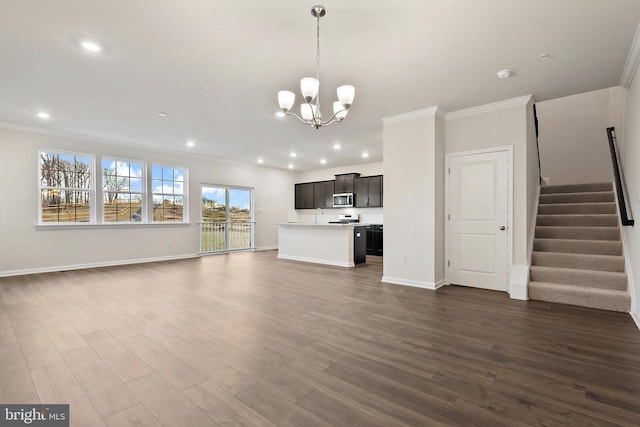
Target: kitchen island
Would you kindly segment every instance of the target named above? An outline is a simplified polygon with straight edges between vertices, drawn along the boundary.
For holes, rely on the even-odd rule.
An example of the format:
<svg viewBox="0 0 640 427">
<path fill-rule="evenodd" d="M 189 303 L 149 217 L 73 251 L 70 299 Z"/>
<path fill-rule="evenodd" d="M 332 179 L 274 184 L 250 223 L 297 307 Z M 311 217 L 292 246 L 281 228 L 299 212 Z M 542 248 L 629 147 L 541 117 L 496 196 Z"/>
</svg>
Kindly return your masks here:
<svg viewBox="0 0 640 427">
<path fill-rule="evenodd" d="M 358 263 L 364 262 L 366 254 L 366 238 L 365 226 L 358 223 L 340 224 L 286 223 L 278 225 L 278 258 L 299 261 L 323 264 L 344 267 L 353 267 Z M 355 249 L 361 247 L 364 245 L 365 253 L 361 257 Z"/>
</svg>

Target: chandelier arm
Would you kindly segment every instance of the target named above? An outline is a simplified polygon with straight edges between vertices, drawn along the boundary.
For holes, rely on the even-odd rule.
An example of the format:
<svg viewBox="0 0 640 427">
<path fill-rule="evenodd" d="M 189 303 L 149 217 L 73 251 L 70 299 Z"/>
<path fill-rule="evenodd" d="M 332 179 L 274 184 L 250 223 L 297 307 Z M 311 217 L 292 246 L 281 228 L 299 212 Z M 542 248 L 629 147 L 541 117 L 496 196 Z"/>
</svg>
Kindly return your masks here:
<svg viewBox="0 0 640 427">
<path fill-rule="evenodd" d="M 314 124 L 307 120 L 306 120 L 294 113 L 289 111 L 285 112 L 286 115 L 292 116 L 296 118 L 300 121 L 305 124 Z"/>
<path fill-rule="evenodd" d="M 342 120 L 337 117 L 338 114 L 348 110 L 344 109 L 336 112 L 328 119 L 326 121 L 322 122 L 321 123 L 322 126 L 327 126 L 335 122 L 341 122 Z"/>
</svg>

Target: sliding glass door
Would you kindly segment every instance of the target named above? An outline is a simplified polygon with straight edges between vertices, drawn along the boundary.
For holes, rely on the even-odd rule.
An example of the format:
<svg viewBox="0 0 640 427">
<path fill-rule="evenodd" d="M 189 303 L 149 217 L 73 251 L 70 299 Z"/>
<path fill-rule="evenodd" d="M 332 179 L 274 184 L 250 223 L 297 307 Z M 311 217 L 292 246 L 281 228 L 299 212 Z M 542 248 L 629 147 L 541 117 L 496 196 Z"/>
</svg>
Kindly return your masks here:
<svg viewBox="0 0 640 427">
<path fill-rule="evenodd" d="M 253 230 L 252 189 L 246 188 L 206 185 L 202 185 L 201 202 L 201 225 L 200 230 L 201 252 L 208 253 L 248 249 L 253 248 Z"/>
</svg>

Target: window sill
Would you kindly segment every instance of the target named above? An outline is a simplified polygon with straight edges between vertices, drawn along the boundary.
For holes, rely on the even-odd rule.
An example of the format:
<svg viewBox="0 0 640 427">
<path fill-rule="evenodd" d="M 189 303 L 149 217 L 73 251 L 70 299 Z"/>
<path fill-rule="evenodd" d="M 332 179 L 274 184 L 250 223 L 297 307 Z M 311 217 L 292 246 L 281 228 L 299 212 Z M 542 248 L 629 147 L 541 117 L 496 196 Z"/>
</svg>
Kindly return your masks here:
<svg viewBox="0 0 640 427">
<path fill-rule="evenodd" d="M 36 224 L 35 226 L 36 230 L 55 229 L 84 229 L 86 228 L 90 229 L 113 228 L 133 228 L 166 227 L 188 227 L 192 224 L 188 222 L 159 222 L 155 223 L 72 223 L 66 223 Z"/>
</svg>

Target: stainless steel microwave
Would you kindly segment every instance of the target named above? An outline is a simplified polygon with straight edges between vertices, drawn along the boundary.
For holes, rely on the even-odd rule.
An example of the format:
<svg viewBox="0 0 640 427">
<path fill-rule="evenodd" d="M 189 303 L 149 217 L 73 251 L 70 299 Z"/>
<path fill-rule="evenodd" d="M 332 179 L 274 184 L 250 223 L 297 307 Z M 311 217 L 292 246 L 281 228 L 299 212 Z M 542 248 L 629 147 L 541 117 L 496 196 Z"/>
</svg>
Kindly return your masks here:
<svg viewBox="0 0 640 427">
<path fill-rule="evenodd" d="M 333 208 L 349 208 L 354 206 L 354 197 L 353 193 L 340 193 L 336 194 L 333 194 Z"/>
</svg>

